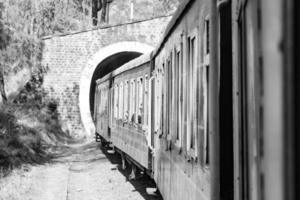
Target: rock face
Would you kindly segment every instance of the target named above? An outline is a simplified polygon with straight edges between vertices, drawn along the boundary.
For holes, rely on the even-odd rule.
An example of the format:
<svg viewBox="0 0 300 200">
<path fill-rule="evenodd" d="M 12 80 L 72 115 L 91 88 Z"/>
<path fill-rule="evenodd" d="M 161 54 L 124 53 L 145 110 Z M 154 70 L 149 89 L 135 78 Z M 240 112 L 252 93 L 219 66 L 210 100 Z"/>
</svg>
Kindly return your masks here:
<svg viewBox="0 0 300 200">
<path fill-rule="evenodd" d="M 132 42 L 136 42 L 154 47 L 157 45 L 171 17 L 161 17 L 137 22 L 126 23 L 114 26 L 109 26 L 87 31 L 44 38 L 44 46 L 43 59 L 42 63 L 48 70 L 44 80 L 44 87 L 48 93 L 48 97 L 56 100 L 59 104 L 58 109 L 62 124 L 68 132 L 74 136 L 82 137 L 87 133 L 82 124 L 81 112 L 89 112 L 88 109 L 80 110 L 79 101 L 80 86 L 82 81 L 86 82 L 91 81 L 87 78 L 82 80 L 82 75 L 88 63 L 96 55 L 101 55 L 102 50 L 114 44 L 117 44 L 128 41 Z M 89 90 L 89 88 L 85 88 L 85 90 Z M 89 109 L 89 106 L 84 107 Z M 88 94 L 86 98 L 89 98 Z"/>
</svg>

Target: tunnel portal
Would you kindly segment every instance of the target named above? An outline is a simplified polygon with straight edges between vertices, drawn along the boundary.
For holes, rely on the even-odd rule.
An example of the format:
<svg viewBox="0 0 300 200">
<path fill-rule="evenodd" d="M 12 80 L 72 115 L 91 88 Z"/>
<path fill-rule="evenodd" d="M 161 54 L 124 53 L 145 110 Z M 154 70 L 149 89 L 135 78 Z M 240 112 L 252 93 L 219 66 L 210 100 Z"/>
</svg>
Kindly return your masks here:
<svg viewBox="0 0 300 200">
<path fill-rule="evenodd" d="M 95 71 L 92 78 L 90 89 L 90 94 L 89 98 L 90 102 L 90 110 L 92 117 L 93 115 L 95 89 L 96 85 L 96 80 L 103 77 L 107 74 L 113 71 L 118 68 L 124 64 L 137 57 L 141 55 L 143 53 L 138 52 L 126 51 L 128 52 L 123 52 L 117 53 L 113 55 L 108 57 L 100 63 L 99 64 L 95 70 Z"/>
</svg>

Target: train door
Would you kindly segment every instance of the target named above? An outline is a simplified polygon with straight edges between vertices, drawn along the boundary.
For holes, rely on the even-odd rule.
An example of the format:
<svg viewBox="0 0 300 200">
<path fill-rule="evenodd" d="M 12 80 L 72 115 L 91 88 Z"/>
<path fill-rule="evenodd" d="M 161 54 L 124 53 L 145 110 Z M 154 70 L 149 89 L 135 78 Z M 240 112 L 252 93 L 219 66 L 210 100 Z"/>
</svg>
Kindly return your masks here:
<svg viewBox="0 0 300 200">
<path fill-rule="evenodd" d="M 300 129 L 300 68 L 299 70 L 300 62 L 300 58 L 299 54 L 300 46 L 299 34 L 300 22 L 300 13 L 298 10 L 300 6 L 300 2 L 297 0 L 292 1 L 283 1 L 283 13 L 284 17 L 283 24 L 283 41 L 282 43 L 284 52 L 283 63 L 284 69 L 283 73 L 284 77 L 284 109 L 285 115 L 283 120 L 284 124 L 284 131 L 283 131 L 285 143 L 284 144 L 284 174 L 285 178 L 284 189 L 284 199 L 291 200 L 296 200 L 300 199 L 300 192 L 299 188 L 300 180 L 300 135 L 299 137 Z"/>
<path fill-rule="evenodd" d="M 295 72 L 295 76 L 294 80 L 296 80 L 294 84 L 295 85 L 296 85 L 295 93 L 294 102 L 297 102 L 295 118 L 295 126 L 294 135 L 295 139 L 294 146 L 294 159 L 295 165 L 294 163 L 295 168 L 294 173 L 294 186 L 293 184 L 294 192 L 294 199 L 300 199 L 300 192 L 298 188 L 297 190 L 297 186 L 299 186 L 300 182 L 300 138 L 299 134 L 300 128 L 299 123 L 300 125 L 300 72 L 299 68 L 300 64 L 300 56 L 295 54 L 299 54 L 300 46 L 300 41 L 299 37 L 300 31 L 299 32 L 300 26 L 300 13 L 298 10 L 300 7 L 300 2 L 296 0 L 294 0 L 294 10 L 292 11 L 293 15 L 294 25 L 293 34 L 293 38 L 295 45 L 293 51 L 293 56 L 294 60 L 293 67 Z"/>
<path fill-rule="evenodd" d="M 300 72 L 299 68 L 300 62 L 300 56 L 299 56 L 295 54 L 299 54 L 300 46 L 300 41 L 299 37 L 300 31 L 299 32 L 300 26 L 300 12 L 297 11 L 300 7 L 300 2 L 296 0 L 294 0 L 294 10 L 292 11 L 293 15 L 294 25 L 293 33 L 293 37 L 295 45 L 293 52 L 294 63 L 293 67 L 295 71 L 295 77 L 296 83 L 293 85 L 296 85 L 295 93 L 294 102 L 297 102 L 295 118 L 295 124 L 296 124 L 294 132 L 295 141 L 294 144 L 294 155 L 295 169 L 294 174 L 295 172 L 294 178 L 295 176 L 293 188 L 294 186 L 294 199 L 300 199 L 300 191 L 296 189 L 298 185 L 299 187 L 300 181 L 300 138 L 299 134 L 300 128 L 299 123 L 300 125 Z"/>
<path fill-rule="evenodd" d="M 237 31 L 237 55 L 237 67 L 238 73 L 236 74 L 238 79 L 238 92 L 234 95 L 238 96 L 237 106 L 238 106 L 237 118 L 238 124 L 237 134 L 235 136 L 238 140 L 236 144 L 238 147 L 235 151 L 239 152 L 238 158 L 235 164 L 235 171 L 239 179 L 238 188 L 236 188 L 239 194 L 236 194 L 237 199 L 250 200 L 256 200 L 261 199 L 261 191 L 260 156 L 260 141 L 261 137 L 260 132 L 260 110 L 261 112 L 260 97 L 261 87 L 258 72 L 259 68 L 258 59 L 260 52 L 258 45 L 258 30 L 257 26 L 258 20 L 258 4 L 256 0 L 253 1 L 241 0 L 238 2 Z"/>
<path fill-rule="evenodd" d="M 148 98 L 148 106 L 149 104 L 148 113 L 148 130 L 147 137 L 148 145 L 152 150 L 154 147 L 154 117 L 153 113 L 154 105 L 154 101 L 152 99 L 154 92 L 153 84 L 155 83 L 155 78 L 153 77 L 152 76 L 149 80 L 148 89 L 149 93 Z"/>
<path fill-rule="evenodd" d="M 223 3 L 219 4 L 218 8 L 219 14 L 219 54 L 220 76 L 219 111 L 220 121 L 219 119 L 220 143 L 220 199 L 225 200 L 232 200 L 233 198 L 233 142 L 233 115 L 232 86 L 232 40 L 231 17 L 231 5 L 230 1 L 224 1 Z"/>
<path fill-rule="evenodd" d="M 109 100 L 108 105 L 109 120 L 108 127 L 108 137 L 111 138 L 111 131 L 113 120 L 113 113 L 114 97 L 114 87 L 112 86 L 113 84 L 112 79 L 109 80 L 108 97 Z"/>
</svg>

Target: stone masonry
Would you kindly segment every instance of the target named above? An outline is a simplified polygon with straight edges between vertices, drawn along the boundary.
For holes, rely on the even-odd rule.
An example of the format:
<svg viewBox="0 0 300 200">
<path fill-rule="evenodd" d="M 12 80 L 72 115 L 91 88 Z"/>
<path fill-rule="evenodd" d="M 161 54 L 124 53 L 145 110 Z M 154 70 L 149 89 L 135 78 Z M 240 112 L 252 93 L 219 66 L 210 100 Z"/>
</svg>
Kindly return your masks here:
<svg viewBox="0 0 300 200">
<path fill-rule="evenodd" d="M 64 130 L 69 132 L 73 137 L 83 137 L 87 134 L 84 129 L 80 115 L 79 101 L 80 83 L 82 72 L 90 58 L 97 53 L 101 52 L 101 49 L 115 43 L 126 41 L 132 41 L 150 45 L 154 47 L 157 45 L 171 17 L 167 16 L 141 21 L 103 27 L 87 31 L 68 34 L 55 36 L 45 37 L 44 40 L 43 65 L 48 70 L 45 76 L 44 83 L 44 88 L 48 93 L 48 97 L 57 101 L 58 105 L 58 110 L 60 117 L 62 126 Z"/>
</svg>

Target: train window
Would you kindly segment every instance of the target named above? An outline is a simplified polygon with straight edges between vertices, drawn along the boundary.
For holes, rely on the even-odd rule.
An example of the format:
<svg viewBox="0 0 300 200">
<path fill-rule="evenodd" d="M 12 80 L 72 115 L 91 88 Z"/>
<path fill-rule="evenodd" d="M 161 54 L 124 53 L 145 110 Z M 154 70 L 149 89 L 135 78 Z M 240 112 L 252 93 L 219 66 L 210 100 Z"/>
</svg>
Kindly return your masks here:
<svg viewBox="0 0 300 200">
<path fill-rule="evenodd" d="M 133 107 L 132 103 L 133 89 L 133 80 L 130 81 L 129 92 L 129 122 L 131 122 L 132 115 L 133 111 L 132 107 Z"/>
<path fill-rule="evenodd" d="M 123 102 L 124 94 L 123 96 L 124 91 L 123 82 L 121 82 L 119 88 L 119 119 L 122 119 L 123 115 L 123 104 L 124 106 Z"/>
<path fill-rule="evenodd" d="M 118 119 L 118 112 L 119 114 L 118 110 L 119 100 L 118 101 L 119 97 L 119 91 L 118 93 L 119 89 L 119 88 L 117 84 L 115 86 L 115 91 L 114 89 L 115 94 L 114 97 L 115 95 L 114 102 L 114 116 L 115 120 Z"/>
<path fill-rule="evenodd" d="M 110 96 L 109 111 L 109 126 L 111 127 L 113 120 L 113 112 L 114 98 L 115 98 L 114 95 L 114 87 L 111 87 L 110 90 Z"/>
<path fill-rule="evenodd" d="M 173 133 L 172 138 L 176 138 L 177 132 L 176 111 L 177 111 L 176 100 L 176 83 L 178 79 L 177 80 L 176 73 L 176 68 L 177 70 L 176 63 L 176 51 L 173 51 L 174 55 L 174 58 L 171 57 L 171 59 L 174 59 L 174 66 L 171 66 L 171 74 L 172 78 L 171 83 L 171 101 L 170 101 L 172 105 L 171 106 L 171 132 Z"/>
<path fill-rule="evenodd" d="M 190 35 L 188 38 L 187 51 L 188 66 L 187 67 L 187 78 L 186 83 L 188 87 L 187 88 L 188 95 L 187 96 L 187 104 L 188 102 L 187 109 L 187 148 L 188 152 L 191 157 L 197 157 L 198 151 L 198 142 L 199 137 L 196 131 L 197 122 L 196 115 L 196 110 L 197 106 L 196 101 L 197 101 L 196 97 L 197 91 L 197 82 L 196 71 L 198 67 L 198 55 L 197 53 L 198 49 L 197 43 L 198 45 L 197 38 L 197 33 L 198 29 L 195 29 Z"/>
<path fill-rule="evenodd" d="M 168 121 L 167 114 L 168 106 L 166 106 L 164 105 L 168 105 L 166 97 L 167 97 L 167 91 L 168 86 L 167 71 L 166 73 L 167 68 L 165 66 L 165 62 L 161 65 L 160 74 L 160 125 L 161 131 L 160 135 L 169 133 L 168 132 L 167 130 L 168 126 Z"/>
<path fill-rule="evenodd" d="M 204 98 L 205 102 L 204 107 L 204 124 L 205 128 L 204 141 L 204 160 L 206 165 L 210 164 L 209 163 L 209 130 L 208 105 L 209 101 L 208 100 L 209 92 L 208 88 L 209 78 L 209 66 L 206 66 L 203 74 L 204 74 L 204 81 L 203 79 L 204 87 Z"/>
<path fill-rule="evenodd" d="M 195 51 L 196 53 L 196 49 L 195 44 L 196 46 L 195 40 L 197 39 L 193 38 L 191 40 L 191 46 L 190 57 L 191 61 L 190 70 L 191 78 L 190 76 L 191 82 L 191 86 L 192 90 L 191 97 L 192 97 L 191 102 L 191 111 L 190 109 L 191 117 L 191 148 L 194 149 L 195 149 L 196 145 L 196 133 L 193 128 L 194 110 L 193 108 L 196 107 L 194 103 L 194 95 L 195 93 L 194 84 L 195 86 L 194 82 L 195 78 L 194 77 L 194 71 L 196 67 L 196 56 Z"/>
<path fill-rule="evenodd" d="M 182 62 L 181 43 L 180 45 L 176 47 L 175 54 L 175 62 L 176 78 L 177 82 L 176 83 L 176 104 L 175 102 L 176 107 L 175 109 L 177 113 L 176 116 L 176 138 L 175 136 L 176 141 L 175 144 L 179 147 L 181 147 L 182 129 L 182 118 L 182 87 L 181 83 L 182 75 Z"/>
<path fill-rule="evenodd" d="M 159 130 L 159 81 L 160 83 L 159 79 L 158 70 L 156 70 L 155 73 L 155 131 L 158 132 Z"/>
<path fill-rule="evenodd" d="M 129 95 L 129 83 L 130 82 L 126 81 L 124 87 L 124 110 L 123 117 L 124 121 L 128 121 L 129 115 L 129 109 L 128 111 L 129 106 L 128 103 L 130 102 L 128 101 Z"/>
<path fill-rule="evenodd" d="M 167 82 L 168 80 L 168 86 L 167 91 L 168 95 L 167 99 L 168 105 L 165 106 L 168 106 L 168 118 L 167 116 L 168 122 L 168 134 L 171 134 L 172 128 L 172 87 L 173 89 L 172 84 L 173 79 L 172 72 L 172 52 L 168 61 L 167 71 L 168 75 Z M 169 138 L 170 140 L 170 137 Z"/>
<path fill-rule="evenodd" d="M 204 160 L 205 164 L 209 164 L 209 143 L 208 124 L 208 82 L 209 64 L 210 66 L 209 59 L 209 52 L 210 54 L 209 47 L 209 35 L 210 37 L 209 28 L 209 19 L 205 20 L 205 29 L 204 40 L 206 45 L 205 48 L 204 52 L 205 52 L 204 58 L 204 62 L 203 77 L 202 83 L 203 85 L 203 93 L 204 109 L 203 113 L 204 117 L 203 116 L 204 122 L 203 121 L 204 128 L 204 138 L 203 136 L 204 142 Z"/>
<path fill-rule="evenodd" d="M 158 116 L 159 122 L 158 122 L 159 124 L 159 128 L 162 133 L 163 123 L 163 119 L 162 115 L 163 111 L 163 83 L 162 84 L 163 78 L 163 73 L 161 68 L 159 68 L 158 71 L 158 77 L 159 81 L 158 88 L 158 101 L 159 99 L 158 106 L 159 106 L 158 108 L 158 112 L 159 118 Z"/>
<path fill-rule="evenodd" d="M 165 67 L 163 63 L 160 74 L 160 96 L 161 94 L 160 102 L 161 106 L 160 104 L 160 118 L 161 132 L 162 130 L 161 134 L 162 134 L 165 126 L 164 125 L 164 104 L 165 106 L 164 99 L 164 95 L 165 91 L 163 82 L 164 80 L 164 67 Z"/>
<path fill-rule="evenodd" d="M 209 46 L 209 36 L 210 38 L 209 29 L 209 20 L 207 20 L 209 19 L 205 20 L 205 54 L 209 54 L 210 51 Z"/>
<path fill-rule="evenodd" d="M 183 51 L 182 51 L 184 60 L 182 70 L 182 81 L 181 79 L 182 85 L 182 148 L 185 153 L 186 153 L 187 149 L 187 131 L 186 133 L 187 125 L 187 98 L 188 94 L 187 90 L 188 86 L 187 81 L 187 72 L 188 50 L 188 44 L 187 33 L 183 34 L 182 43 Z"/>
<path fill-rule="evenodd" d="M 194 137 L 192 129 L 192 118 L 191 114 L 192 108 L 192 99 L 193 90 L 192 92 L 193 86 L 192 75 L 192 71 L 194 63 L 193 59 L 194 55 L 194 39 L 190 37 L 188 37 L 188 52 L 187 59 L 188 57 L 187 75 L 187 80 L 186 78 L 187 84 L 187 93 L 188 91 L 187 100 L 187 143 L 187 149 L 189 153 L 192 148 L 193 150 Z"/>
<path fill-rule="evenodd" d="M 204 63 L 207 67 L 209 64 L 209 50 L 210 52 L 209 47 L 209 34 L 210 36 L 209 31 L 209 20 L 207 20 L 209 19 L 205 20 L 204 38 Z"/>
<path fill-rule="evenodd" d="M 138 81 L 138 93 L 137 98 L 138 96 L 137 107 L 137 122 L 138 124 L 142 124 L 143 108 L 143 78 L 139 78 Z"/>
<path fill-rule="evenodd" d="M 131 90 L 130 105 L 130 120 L 133 124 L 135 121 L 135 108 L 136 102 L 135 104 L 136 100 L 135 102 L 136 97 L 135 99 L 136 95 L 136 84 L 135 80 L 132 80 L 131 83 Z"/>
<path fill-rule="evenodd" d="M 144 80 L 145 78 L 144 85 L 144 110 L 143 108 L 144 112 L 144 125 L 146 125 L 147 127 L 148 123 L 148 102 L 149 104 L 148 100 L 148 96 L 149 92 L 148 93 L 149 87 L 148 89 L 149 85 L 148 75 L 145 75 Z"/>
</svg>

